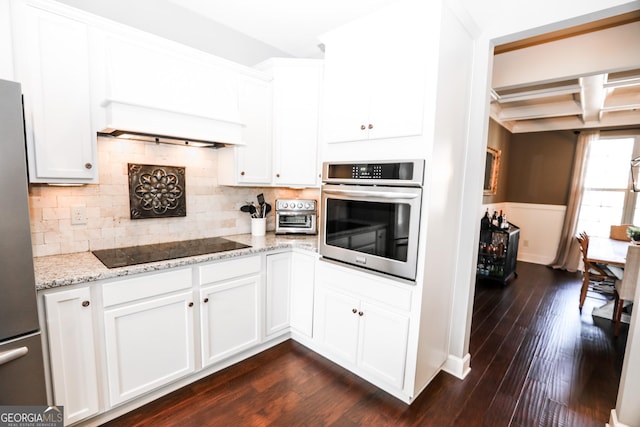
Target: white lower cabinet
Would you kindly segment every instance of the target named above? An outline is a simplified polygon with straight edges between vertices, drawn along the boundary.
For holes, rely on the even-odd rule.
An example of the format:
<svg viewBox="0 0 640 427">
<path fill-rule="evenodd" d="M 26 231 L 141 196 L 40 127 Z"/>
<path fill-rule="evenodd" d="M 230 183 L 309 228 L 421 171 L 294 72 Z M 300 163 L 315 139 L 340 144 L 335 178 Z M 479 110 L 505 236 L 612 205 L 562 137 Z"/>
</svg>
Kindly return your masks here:
<svg viewBox="0 0 640 427">
<path fill-rule="evenodd" d="M 267 336 L 273 335 L 290 327 L 290 299 L 291 277 L 291 252 L 277 254 L 267 255 L 266 260 L 266 268 L 267 274 L 265 291 L 266 295 L 265 331 Z"/>
<path fill-rule="evenodd" d="M 409 326 L 410 291 L 387 284 L 373 276 L 355 272 L 347 272 L 343 267 L 334 267 L 321 262 L 319 267 L 314 316 L 314 339 L 327 355 L 357 369 L 366 378 L 389 385 L 398 390 L 403 389 L 406 360 Z"/>
<path fill-rule="evenodd" d="M 260 276 L 254 275 L 245 278 L 205 287 L 200 292 L 202 306 L 201 311 L 202 355 L 203 366 L 208 366 L 234 354 L 258 344 L 261 340 L 260 327 Z"/>
<path fill-rule="evenodd" d="M 191 268 L 143 276 L 103 285 L 105 343 L 108 387 L 110 404 L 113 406 L 173 381 L 195 371 L 194 338 L 194 306 L 192 289 Z"/>
<path fill-rule="evenodd" d="M 261 342 L 262 313 L 261 306 L 262 263 L 260 256 L 250 256 L 199 266 L 201 317 L 201 332 L 202 366 L 206 367 L 249 348 Z"/>
<path fill-rule="evenodd" d="M 291 252 L 291 274 L 290 278 L 291 282 L 290 297 L 290 324 L 293 331 L 312 337 L 315 272 L 315 265 L 317 257 L 315 254 L 306 254 L 298 252 Z"/>
<path fill-rule="evenodd" d="M 94 337 L 93 306 L 89 287 L 80 288 L 44 294 L 44 299 L 49 355 L 51 366 L 54 404 L 64 406 L 64 425 L 68 425 L 98 413 L 99 409 L 98 374 L 96 359 L 96 343 Z"/>
<path fill-rule="evenodd" d="M 188 381 L 206 368 L 211 372 L 228 361 L 269 341 L 276 343 L 290 331 L 289 326 L 311 338 L 315 255 L 287 251 L 263 255 L 252 255 L 109 280 L 73 289 L 42 291 L 46 318 L 46 332 L 49 344 L 54 402 L 65 407 L 65 425 L 79 422 L 121 405 L 135 404 L 136 398 L 148 393 L 162 393 L 163 387 L 180 380 Z M 92 295 L 97 297 L 96 304 L 91 300 Z"/>
<path fill-rule="evenodd" d="M 286 252 L 277 254 L 271 254 L 266 256 L 266 286 L 265 290 L 266 296 L 266 335 L 270 336 L 291 330 L 312 338 L 314 285 L 314 275 L 316 255 L 293 252 Z"/>
</svg>

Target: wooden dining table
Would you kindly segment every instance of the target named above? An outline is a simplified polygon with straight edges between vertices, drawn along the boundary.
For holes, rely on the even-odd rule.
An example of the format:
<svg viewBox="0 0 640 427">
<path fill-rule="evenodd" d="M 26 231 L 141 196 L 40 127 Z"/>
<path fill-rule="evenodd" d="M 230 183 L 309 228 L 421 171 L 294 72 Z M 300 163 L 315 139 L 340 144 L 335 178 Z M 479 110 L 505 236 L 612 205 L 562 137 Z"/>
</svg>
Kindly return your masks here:
<svg viewBox="0 0 640 427">
<path fill-rule="evenodd" d="M 626 261 L 627 252 L 630 242 L 603 237 L 590 236 L 587 257 L 590 261 L 598 263 L 610 265 L 623 268 Z"/>
<path fill-rule="evenodd" d="M 606 264 L 608 269 L 620 280 L 622 280 L 628 249 L 631 243 L 627 241 L 616 240 L 606 237 L 602 237 L 590 236 L 587 257 L 592 262 Z M 611 319 L 614 305 L 613 299 L 600 307 L 594 308 L 592 314 L 595 316 L 607 318 Z"/>
</svg>

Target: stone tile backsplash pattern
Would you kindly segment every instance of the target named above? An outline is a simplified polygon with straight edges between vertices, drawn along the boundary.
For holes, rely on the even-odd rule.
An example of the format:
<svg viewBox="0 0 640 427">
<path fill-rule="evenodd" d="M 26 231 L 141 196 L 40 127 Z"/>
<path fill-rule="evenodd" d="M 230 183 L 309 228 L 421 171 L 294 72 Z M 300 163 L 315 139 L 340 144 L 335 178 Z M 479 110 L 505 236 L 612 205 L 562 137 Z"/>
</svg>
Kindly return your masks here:
<svg viewBox="0 0 640 427">
<path fill-rule="evenodd" d="M 294 197 L 319 199 L 319 189 L 307 189 L 226 187 L 217 185 L 217 173 L 218 151 L 213 149 L 203 149 L 135 141 L 123 141 L 106 138 L 98 138 L 99 184 L 73 187 L 62 187 L 30 184 L 31 223 L 33 252 L 36 257 L 119 247 L 246 233 L 250 233 L 250 216 L 238 210 L 247 201 L 256 201 L 256 195 L 262 192 L 267 202 L 275 206 L 275 199 Z M 130 220 L 127 163 L 164 164 L 185 166 L 187 173 L 187 217 Z M 71 207 L 85 206 L 87 214 L 87 224 L 71 225 Z M 274 230 L 274 211 L 268 217 L 267 230 Z"/>
</svg>

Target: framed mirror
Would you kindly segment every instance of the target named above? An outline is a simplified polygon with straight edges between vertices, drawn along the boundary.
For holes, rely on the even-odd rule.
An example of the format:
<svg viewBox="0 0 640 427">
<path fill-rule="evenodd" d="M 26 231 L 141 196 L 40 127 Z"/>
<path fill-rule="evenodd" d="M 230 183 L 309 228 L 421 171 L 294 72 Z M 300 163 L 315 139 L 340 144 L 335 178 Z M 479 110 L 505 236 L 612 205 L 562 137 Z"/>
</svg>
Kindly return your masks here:
<svg viewBox="0 0 640 427">
<path fill-rule="evenodd" d="M 486 159 L 484 180 L 483 195 L 495 195 L 497 191 L 498 177 L 500 162 L 501 151 L 487 146 Z"/>
</svg>

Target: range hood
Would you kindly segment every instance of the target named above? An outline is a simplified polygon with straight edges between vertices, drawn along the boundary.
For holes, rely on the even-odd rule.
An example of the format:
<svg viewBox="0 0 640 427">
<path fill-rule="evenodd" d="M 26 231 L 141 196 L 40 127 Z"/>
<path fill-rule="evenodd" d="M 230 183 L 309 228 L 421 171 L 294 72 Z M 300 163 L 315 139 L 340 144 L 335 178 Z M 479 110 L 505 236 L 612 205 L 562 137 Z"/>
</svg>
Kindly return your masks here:
<svg viewBox="0 0 640 427">
<path fill-rule="evenodd" d="M 102 103 L 106 113 L 106 125 L 97 135 L 125 139 L 138 140 L 187 146 L 218 148 L 235 145 L 242 145 L 242 131 L 245 126 L 241 123 L 207 117 L 197 114 L 176 111 L 128 102 L 113 100 L 108 100 Z"/>
</svg>

